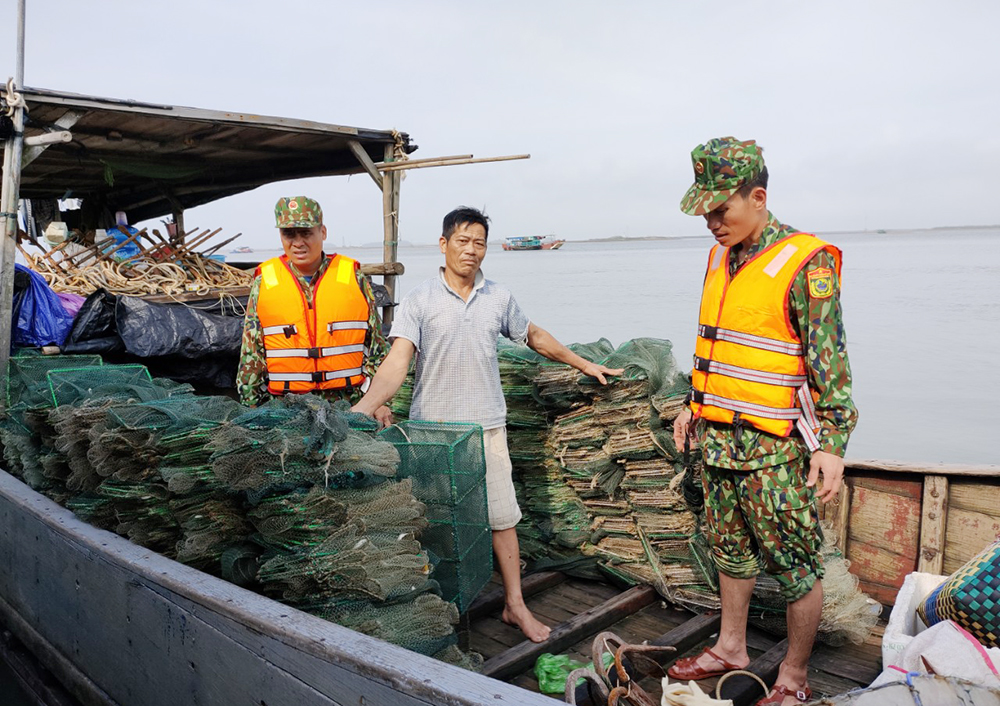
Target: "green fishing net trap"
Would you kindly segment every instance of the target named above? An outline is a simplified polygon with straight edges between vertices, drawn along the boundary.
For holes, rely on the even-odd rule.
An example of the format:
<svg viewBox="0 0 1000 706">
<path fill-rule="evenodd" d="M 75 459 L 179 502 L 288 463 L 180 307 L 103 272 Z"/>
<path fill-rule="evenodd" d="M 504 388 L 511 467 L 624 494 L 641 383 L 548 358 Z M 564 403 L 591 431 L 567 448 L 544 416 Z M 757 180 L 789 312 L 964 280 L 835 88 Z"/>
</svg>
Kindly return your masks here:
<svg viewBox="0 0 1000 706">
<path fill-rule="evenodd" d="M 428 525 L 422 536 L 422 543 L 429 553 L 434 568 L 433 577 L 440 584 L 443 597 L 456 604 L 460 612 L 465 612 L 492 576 L 492 537 L 488 521 L 484 451 L 482 429 L 477 425 L 438 422 L 404 421 L 379 432 L 379 438 L 392 444 L 399 453 L 399 477 L 410 479 L 416 497 L 425 505 Z"/>
</svg>

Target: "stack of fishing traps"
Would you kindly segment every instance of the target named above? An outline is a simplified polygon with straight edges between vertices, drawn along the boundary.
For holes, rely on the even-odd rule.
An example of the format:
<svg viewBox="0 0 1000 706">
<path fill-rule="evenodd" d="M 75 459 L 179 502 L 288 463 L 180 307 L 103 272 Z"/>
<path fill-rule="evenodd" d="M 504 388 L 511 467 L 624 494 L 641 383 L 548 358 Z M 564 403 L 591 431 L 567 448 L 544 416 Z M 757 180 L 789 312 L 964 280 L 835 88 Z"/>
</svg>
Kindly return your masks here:
<svg viewBox="0 0 1000 706">
<path fill-rule="evenodd" d="M 173 558 L 329 620 L 443 660 L 476 669 L 482 658 L 458 649 L 454 625 L 474 594 L 460 590 L 446 600 L 431 567 L 436 563 L 447 586 L 460 576 L 474 586 L 460 552 L 466 542 L 442 543 L 441 519 L 449 512 L 442 506 L 424 504 L 414 494 L 423 466 L 418 463 L 415 478 L 399 476 L 400 455 L 393 443 L 374 437 L 375 423 L 311 395 L 287 396 L 253 409 L 221 396 L 195 396 L 191 387 L 153 378 L 141 365 L 104 365 L 98 356 L 15 356 L 10 365 L 7 416 L 0 429 L 7 467 L 31 486 L 63 504 L 89 522 Z M 457 478 L 468 464 L 478 474 L 483 515 L 485 511 L 481 438 L 467 428 L 463 439 L 451 438 L 447 458 Z M 476 545 L 475 571 L 482 575 L 481 547 Z M 434 560 L 421 540 L 435 544 Z M 488 543 L 485 550 L 487 580 L 490 574 Z M 471 490 L 455 500 L 469 501 Z"/>
<path fill-rule="evenodd" d="M 683 408 L 690 381 L 675 361 L 670 341 L 640 337 L 616 347 L 606 340 L 569 346 L 581 357 L 624 372 L 604 386 L 567 366 L 552 363 L 529 348 L 499 341 L 498 360 L 507 408 L 508 441 L 518 499 L 525 517 L 517 527 L 522 556 L 538 565 L 592 578 L 600 573 L 629 584 L 641 583 L 654 586 L 665 598 L 697 611 L 719 608 L 717 576 L 701 518 L 690 511 L 681 490 L 685 464 L 672 439 L 673 422 Z M 822 550 L 826 567 L 824 612 L 819 636 L 829 643 L 864 640 L 877 617 L 836 547 L 828 541 Z M 784 630 L 785 603 L 773 578 L 760 577 L 754 597 L 752 619 L 770 629 Z M 396 398 L 393 409 L 396 416 L 407 416 L 409 398 Z M 692 472 L 700 477 L 701 453 L 695 448 L 691 455 Z"/>
</svg>

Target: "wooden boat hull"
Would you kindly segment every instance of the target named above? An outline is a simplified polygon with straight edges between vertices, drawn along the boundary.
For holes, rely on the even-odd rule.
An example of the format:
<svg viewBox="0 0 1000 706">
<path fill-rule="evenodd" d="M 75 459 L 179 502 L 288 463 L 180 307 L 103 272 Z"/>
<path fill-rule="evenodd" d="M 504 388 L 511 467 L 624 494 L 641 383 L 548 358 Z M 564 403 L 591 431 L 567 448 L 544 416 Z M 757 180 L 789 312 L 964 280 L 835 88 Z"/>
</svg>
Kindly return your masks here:
<svg viewBox="0 0 1000 706">
<path fill-rule="evenodd" d="M 0 619 L 83 704 L 135 704 L 173 706 L 178 704 L 355 705 L 373 706 L 551 704 L 547 697 L 431 659 L 298 611 L 168 559 L 106 531 L 92 527 L 6 473 L 0 472 Z"/>
</svg>

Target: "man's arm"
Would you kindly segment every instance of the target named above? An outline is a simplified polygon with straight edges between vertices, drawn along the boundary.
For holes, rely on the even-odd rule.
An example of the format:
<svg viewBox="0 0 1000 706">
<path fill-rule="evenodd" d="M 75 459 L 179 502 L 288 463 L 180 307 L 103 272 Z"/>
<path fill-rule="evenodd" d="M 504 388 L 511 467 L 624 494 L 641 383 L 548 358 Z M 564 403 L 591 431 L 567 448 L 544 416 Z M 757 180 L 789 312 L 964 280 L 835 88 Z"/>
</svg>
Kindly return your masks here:
<svg viewBox="0 0 1000 706">
<path fill-rule="evenodd" d="M 416 348 L 412 342 L 405 338 L 397 337 L 394 341 L 390 350 L 372 380 L 369 389 L 361 400 L 351 410 L 371 416 L 394 395 L 404 381 L 408 371 L 410 363 Z"/>
<path fill-rule="evenodd" d="M 255 277 L 251 287 L 246 311 L 236 385 L 240 400 L 245 405 L 256 406 L 268 398 L 266 361 L 262 329 L 257 312 L 257 302 L 259 297 L 260 277 Z"/>
<path fill-rule="evenodd" d="M 602 384 L 607 384 L 606 376 L 620 375 L 624 369 L 609 369 L 604 366 L 588 361 L 572 351 L 553 337 L 550 333 L 532 323 L 528 324 L 527 345 L 534 350 L 548 359 L 570 365 L 585 374 L 595 378 Z"/>
<path fill-rule="evenodd" d="M 842 481 L 844 466 L 843 458 L 849 436 L 857 422 L 857 410 L 853 402 L 851 371 L 847 354 L 840 298 L 840 286 L 832 256 L 824 251 L 813 257 L 794 280 L 790 294 L 791 315 L 801 339 L 805 344 L 809 386 L 814 396 L 817 416 L 820 422 L 819 437 L 821 448 L 812 454 L 807 485 L 814 486 L 822 472 L 824 482 L 820 499 L 825 503 L 835 498 Z M 811 293 L 808 283 L 809 274 L 822 269 L 831 271 L 831 287 L 817 289 L 820 294 Z"/>
</svg>

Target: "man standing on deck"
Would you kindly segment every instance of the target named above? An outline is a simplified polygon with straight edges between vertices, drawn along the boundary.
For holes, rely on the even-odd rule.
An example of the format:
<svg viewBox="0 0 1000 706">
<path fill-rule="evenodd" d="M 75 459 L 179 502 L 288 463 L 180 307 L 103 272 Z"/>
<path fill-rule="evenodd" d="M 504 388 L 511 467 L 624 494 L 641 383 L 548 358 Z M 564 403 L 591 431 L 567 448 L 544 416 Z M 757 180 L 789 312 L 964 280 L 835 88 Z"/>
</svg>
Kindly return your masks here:
<svg viewBox="0 0 1000 706">
<path fill-rule="evenodd" d="M 776 578 L 787 601 L 788 649 L 772 691 L 760 704 L 785 706 L 808 701 L 807 666 L 823 608 L 821 542 L 814 499 L 818 477 L 824 477 L 818 494 L 824 503 L 836 498 L 842 482 L 847 438 L 857 422 L 839 298 L 841 254 L 838 248 L 778 222 L 767 209 L 767 170 L 757 143 L 726 137 L 711 140 L 692 151 L 695 181 L 680 204 L 686 214 L 703 216 L 717 243 L 710 253 L 701 302 L 690 406 L 675 421 L 674 439 L 680 449 L 690 434 L 698 439 L 704 456 L 703 484 L 709 539 L 719 575 L 722 610 L 718 641 L 698 656 L 679 660 L 668 671 L 674 679 L 689 680 L 716 676 L 747 665 L 746 624 L 755 578 L 761 568 Z"/>
<path fill-rule="evenodd" d="M 525 344 L 547 358 L 570 365 L 605 384 L 605 376 L 622 373 L 588 361 L 566 348 L 546 331 L 530 323 L 507 288 L 484 278 L 480 266 L 487 252 L 488 218 L 478 210 L 462 207 L 445 215 L 439 245 L 446 262 L 437 276 L 421 284 L 402 301 L 389 336 L 393 345 L 366 394 L 353 410 L 370 414 L 391 397 L 404 381 L 412 357 L 417 354 L 411 414 L 412 419 L 480 424 L 484 432 L 488 510 L 495 554 L 505 590 L 504 622 L 518 626 L 531 641 L 540 642 L 547 638 L 551 629 L 536 619 L 525 604 L 521 591 L 519 546 L 515 527 L 522 516 L 514 492 L 506 435 L 506 404 L 502 393 L 496 349 L 500 334 L 515 342 Z"/>
<path fill-rule="evenodd" d="M 358 401 L 388 350 L 370 283 L 361 273 L 359 262 L 338 254 L 328 256 L 322 251 L 327 232 L 319 204 L 308 197 L 281 197 L 275 207 L 275 217 L 285 255 L 261 263 L 256 272 L 248 301 L 236 387 L 243 403 L 254 406 L 275 395 L 313 392 L 331 400 Z M 373 412 L 382 424 L 391 423 L 391 412 L 383 405 Z"/>
</svg>

